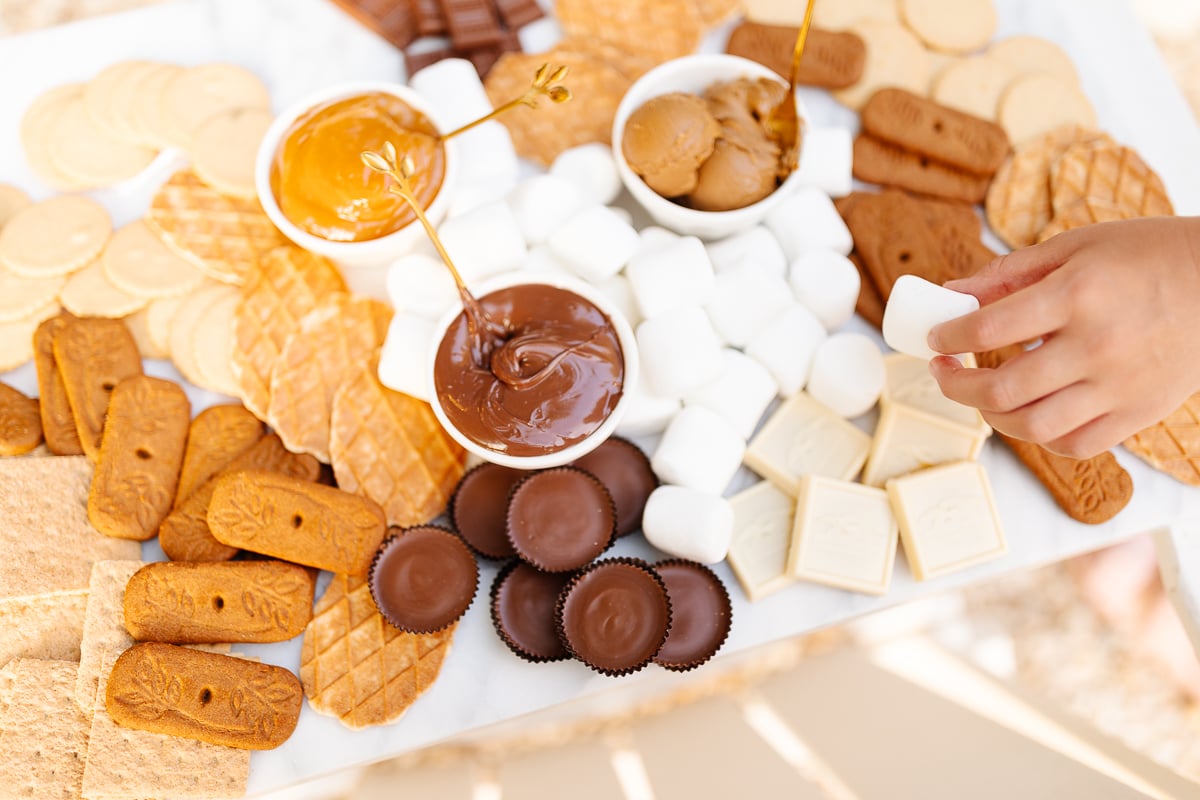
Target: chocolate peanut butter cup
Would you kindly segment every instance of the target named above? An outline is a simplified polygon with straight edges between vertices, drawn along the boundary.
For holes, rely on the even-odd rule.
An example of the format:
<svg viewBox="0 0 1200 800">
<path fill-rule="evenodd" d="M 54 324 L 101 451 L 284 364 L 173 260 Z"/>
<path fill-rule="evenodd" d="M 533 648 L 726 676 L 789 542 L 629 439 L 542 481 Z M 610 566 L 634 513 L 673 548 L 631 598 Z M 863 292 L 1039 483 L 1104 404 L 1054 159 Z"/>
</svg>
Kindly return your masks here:
<svg viewBox="0 0 1200 800">
<path fill-rule="evenodd" d="M 619 676 L 639 670 L 651 662 L 666 640 L 672 617 L 671 605 L 664 582 L 646 562 L 630 558 L 614 558 L 594 563 L 571 579 L 559 596 L 555 611 L 555 617 L 560 637 L 570 653 L 591 668 L 606 675 Z"/>
<path fill-rule="evenodd" d="M 570 573 L 550 573 L 541 571 L 520 560 L 513 560 L 500 571 L 493 583 L 491 591 L 491 613 L 494 626 L 501 640 L 519 657 L 530 662 L 545 662 L 567 659 L 570 655 L 559 637 L 555 621 L 555 608 L 559 594 L 570 577 Z"/>
<path fill-rule="evenodd" d="M 539 569 L 549 572 L 567 572 L 583 567 L 609 547 L 615 536 L 617 514 L 611 495 L 599 480 L 589 473 L 574 467 L 561 467 L 530 474 L 513 488 L 509 501 L 506 522 L 506 534 L 518 556 Z"/>
<path fill-rule="evenodd" d="M 380 546 L 369 572 L 369 585 L 373 599 L 382 616 L 393 626 L 404 631 L 418 634 L 431 633 L 444 629 L 459 619 L 471 604 L 478 584 L 478 566 L 470 549 L 452 532 L 438 526 L 426 525 L 398 530 Z"/>
<path fill-rule="evenodd" d="M 731 627 L 732 609 L 728 593 L 719 577 L 710 569 L 696 562 L 680 559 L 671 559 L 658 562 L 653 567 L 666 586 L 672 609 L 671 623 L 666 641 L 654 659 L 657 664 L 671 670 L 686 671 L 699 666 L 713 657 L 726 640 Z"/>
<path fill-rule="evenodd" d="M 490 463 L 483 463 L 469 470 L 460 480 L 450 500 L 448 509 L 452 525 L 467 544 L 482 556 L 493 559 L 509 558 L 516 554 L 506 534 L 506 511 L 511 490 L 528 472 Z"/>
<path fill-rule="evenodd" d="M 575 461 L 572 465 L 593 474 L 610 492 L 617 510 L 617 537 L 623 537 L 641 528 L 642 516 L 647 499 L 658 485 L 658 480 L 645 453 L 634 443 L 619 437 L 611 437 L 591 452 Z"/>
</svg>

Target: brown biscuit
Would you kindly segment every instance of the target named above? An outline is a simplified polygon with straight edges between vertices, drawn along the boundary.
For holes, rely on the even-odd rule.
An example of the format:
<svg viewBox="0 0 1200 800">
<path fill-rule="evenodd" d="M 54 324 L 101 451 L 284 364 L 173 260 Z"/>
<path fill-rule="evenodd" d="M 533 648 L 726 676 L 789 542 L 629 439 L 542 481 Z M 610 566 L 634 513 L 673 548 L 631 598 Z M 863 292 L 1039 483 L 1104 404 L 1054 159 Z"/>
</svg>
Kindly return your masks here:
<svg viewBox="0 0 1200 800">
<path fill-rule="evenodd" d="M 261 750 L 276 748 L 290 737 L 298 721 L 304 694 L 299 680 L 285 668 L 163 643 L 142 643 L 127 649 L 115 662 L 105 693 L 105 708 L 117 725 L 242 749 Z"/>
<path fill-rule="evenodd" d="M 84 453 L 93 461 L 98 458 L 102 433 L 111 393 L 122 380 L 142 374 L 142 361 L 134 339 L 122 321 L 96 318 L 69 318 L 54 338 L 54 355 L 63 380 Z"/>
<path fill-rule="evenodd" d="M 315 582 L 314 575 L 304 567 L 279 561 L 261 560 L 209 563 L 157 562 L 142 567 L 128 582 L 124 596 L 124 620 L 126 629 L 135 640 L 184 644 L 224 642 L 249 642 L 264 643 L 284 641 L 301 634 L 311 617 Z"/>
<path fill-rule="evenodd" d="M 168 558 L 178 561 L 205 562 L 230 560 L 238 553 L 237 548 L 228 546 L 215 539 L 208 528 L 207 513 L 217 480 L 220 476 L 251 470 L 267 470 L 309 481 L 316 480 L 320 470 L 319 462 L 310 455 L 292 453 L 286 450 L 278 436 L 272 434 L 262 438 L 197 489 L 165 518 L 159 530 L 159 542 Z"/>
<path fill-rule="evenodd" d="M 963 277 L 973 274 L 998 255 L 981 242 L 982 222 L 970 204 L 931 198 L 914 198 L 923 212 L 927 227 L 935 233 L 940 249 L 956 275 Z"/>
<path fill-rule="evenodd" d="M 861 37 L 849 31 L 837 32 L 813 28 L 809 32 L 799 70 L 798 83 L 830 89 L 846 88 L 858 82 L 862 74 L 866 58 L 866 47 Z M 792 26 L 770 25 L 747 21 L 737 26 L 732 33 L 726 47 L 726 52 L 758 62 L 787 79 L 790 74 L 794 46 L 799 28 Z"/>
<path fill-rule="evenodd" d="M 39 325 L 34 335 L 34 357 L 37 373 L 41 423 L 47 446 L 55 455 L 81 455 L 83 451 L 61 373 L 58 368 L 54 353 L 54 340 L 71 315 L 65 311 L 46 320 Z"/>
<path fill-rule="evenodd" d="M 139 375 L 120 382 L 112 392 L 99 456 L 88 500 L 88 519 L 100 532 L 113 537 L 143 541 L 154 537 L 174 502 L 190 417 L 190 404 L 184 392 L 175 382 Z"/>
<path fill-rule="evenodd" d="M 6 384 L 0 383 L 0 456 L 12 456 L 23 455 L 35 449 L 42 440 L 42 427 L 38 400 L 28 397 Z"/>
<path fill-rule="evenodd" d="M 853 144 L 853 175 L 861 180 L 886 186 L 905 189 L 920 194 L 980 204 L 986 196 L 989 180 L 987 176 L 976 175 L 885 142 L 866 134 L 859 134 Z"/>
<path fill-rule="evenodd" d="M 266 428 L 251 412 L 239 405 L 217 405 L 204 410 L 192 420 L 180 475 L 176 498 L 177 507 L 198 488 L 263 437 Z"/>
<path fill-rule="evenodd" d="M 851 253 L 849 259 L 858 270 L 860 277 L 860 288 L 855 310 L 864 319 L 870 323 L 877 329 L 881 330 L 885 304 L 879 291 L 864 264 L 861 257 L 856 253 Z"/>
<path fill-rule="evenodd" d="M 213 536 L 224 544 L 347 575 L 365 575 L 386 532 L 387 522 L 382 508 L 372 500 L 340 490 L 272 473 L 256 471 L 218 479 L 208 511 L 208 523 Z"/>
<path fill-rule="evenodd" d="M 946 164 L 974 174 L 990 176 L 998 170 L 1009 153 L 1010 145 L 1004 130 L 993 122 L 953 109 L 899 88 L 885 88 L 876 92 L 861 110 L 862 130 L 878 139 Z"/>
</svg>

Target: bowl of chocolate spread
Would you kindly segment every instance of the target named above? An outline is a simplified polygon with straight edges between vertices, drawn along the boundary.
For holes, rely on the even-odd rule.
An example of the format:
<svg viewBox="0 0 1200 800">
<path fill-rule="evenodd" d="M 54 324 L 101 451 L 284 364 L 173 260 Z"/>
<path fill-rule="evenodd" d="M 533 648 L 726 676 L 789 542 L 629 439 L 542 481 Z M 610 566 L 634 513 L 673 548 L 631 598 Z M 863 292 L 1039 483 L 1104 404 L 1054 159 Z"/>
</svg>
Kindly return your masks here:
<svg viewBox="0 0 1200 800">
<path fill-rule="evenodd" d="M 463 307 L 450 311 L 438 322 L 429 359 L 434 413 L 447 432 L 466 449 L 491 462 L 518 469 L 541 469 L 566 464 L 590 452 L 613 433 L 628 403 L 637 379 L 638 361 L 634 332 L 620 311 L 597 289 L 571 276 L 530 276 L 513 274 L 482 283 L 474 292 L 485 321 L 480 327 Z"/>
</svg>

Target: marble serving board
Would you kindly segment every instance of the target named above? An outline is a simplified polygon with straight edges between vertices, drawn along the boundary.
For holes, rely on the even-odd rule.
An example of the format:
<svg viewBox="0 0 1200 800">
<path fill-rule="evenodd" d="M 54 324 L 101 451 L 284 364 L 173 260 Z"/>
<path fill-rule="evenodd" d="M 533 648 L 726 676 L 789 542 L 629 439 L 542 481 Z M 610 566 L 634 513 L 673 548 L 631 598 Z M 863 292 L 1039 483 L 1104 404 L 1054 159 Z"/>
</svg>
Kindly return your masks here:
<svg viewBox="0 0 1200 800">
<path fill-rule="evenodd" d="M 340 81 L 403 78 L 402 56 L 325 0 L 186 0 L 0 40 L 0 181 L 16 183 L 40 198 L 53 193 L 27 169 L 16 132 L 22 111 L 40 92 L 64 82 L 87 79 L 114 61 L 133 58 L 159 59 L 184 64 L 229 60 L 257 72 L 271 88 L 276 111 L 317 89 Z M 664 691 L 689 678 L 653 668 L 622 679 L 605 678 L 574 662 L 532 666 L 514 657 L 492 632 L 485 596 L 496 568 L 484 565 L 479 595 L 461 624 L 439 680 L 402 719 L 392 725 L 353 732 L 305 707 L 294 736 L 277 750 L 253 754 L 248 791 L 251 795 L 280 789 L 335 770 L 404 753 L 483 726 L 570 701 L 616 690 Z M 1131 474 L 1136 488 L 1132 503 L 1112 521 L 1094 528 L 1073 522 L 1056 507 L 1047 493 L 1002 445 L 990 441 L 981 457 L 992 480 L 1010 550 L 1003 558 L 939 580 L 917 585 L 900 558 L 889 594 L 878 599 L 810 584 L 797 584 L 751 606 L 725 564 L 716 567 L 734 597 L 734 627 L 723 652 L 725 656 L 1013 570 L 1054 562 L 1164 525 L 1177 518 L 1200 516 L 1200 490 L 1185 487 L 1119 450 L 1118 457 Z M 1001 34 L 1034 33 L 1057 41 L 1073 56 L 1105 130 L 1135 148 L 1162 175 L 1179 214 L 1200 214 L 1200 131 L 1154 45 L 1123 0 L 997 0 Z M 94 193 L 121 225 L 141 216 L 155 187 L 180 163 L 179 155 L 166 153 L 142 176 L 116 189 Z M 856 115 L 836 105 L 821 91 L 804 92 L 815 124 L 857 127 Z M 245 647 L 264 660 L 298 670 L 300 640 L 281 644 Z M 638 536 L 625 538 L 609 554 L 660 557 Z M 36 387 L 32 364 L 0 377 L 31 393 Z M 195 411 L 225 398 L 188 387 Z M 180 380 L 166 362 L 147 362 L 147 372 Z M 726 29 L 709 38 L 706 49 L 720 49 Z M 162 559 L 156 544 L 148 543 L 143 556 Z M 870 331 L 856 319 L 854 329 Z"/>
</svg>

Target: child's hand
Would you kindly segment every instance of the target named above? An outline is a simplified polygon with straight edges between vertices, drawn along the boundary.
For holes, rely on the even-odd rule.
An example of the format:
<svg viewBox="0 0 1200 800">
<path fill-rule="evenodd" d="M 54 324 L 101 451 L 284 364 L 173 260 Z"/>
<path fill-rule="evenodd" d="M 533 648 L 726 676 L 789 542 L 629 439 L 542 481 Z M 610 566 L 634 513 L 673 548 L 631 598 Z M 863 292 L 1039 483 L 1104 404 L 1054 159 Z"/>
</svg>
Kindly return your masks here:
<svg viewBox="0 0 1200 800">
<path fill-rule="evenodd" d="M 933 328 L 929 346 L 943 354 L 982 352 L 1040 339 L 1041 345 L 1017 356 L 996 369 L 965 369 L 953 358 L 935 357 L 930 366 L 946 397 L 980 409 L 987 422 L 1002 433 L 1041 444 L 1053 452 L 1079 459 L 1094 456 L 1169 414 L 1200 387 L 1200 219 L 1156 217 L 1100 224 L 1065 232 L 1044 243 L 1000 257 L 969 278 L 948 283 L 947 287 L 977 296 L 981 309 Z"/>
</svg>

